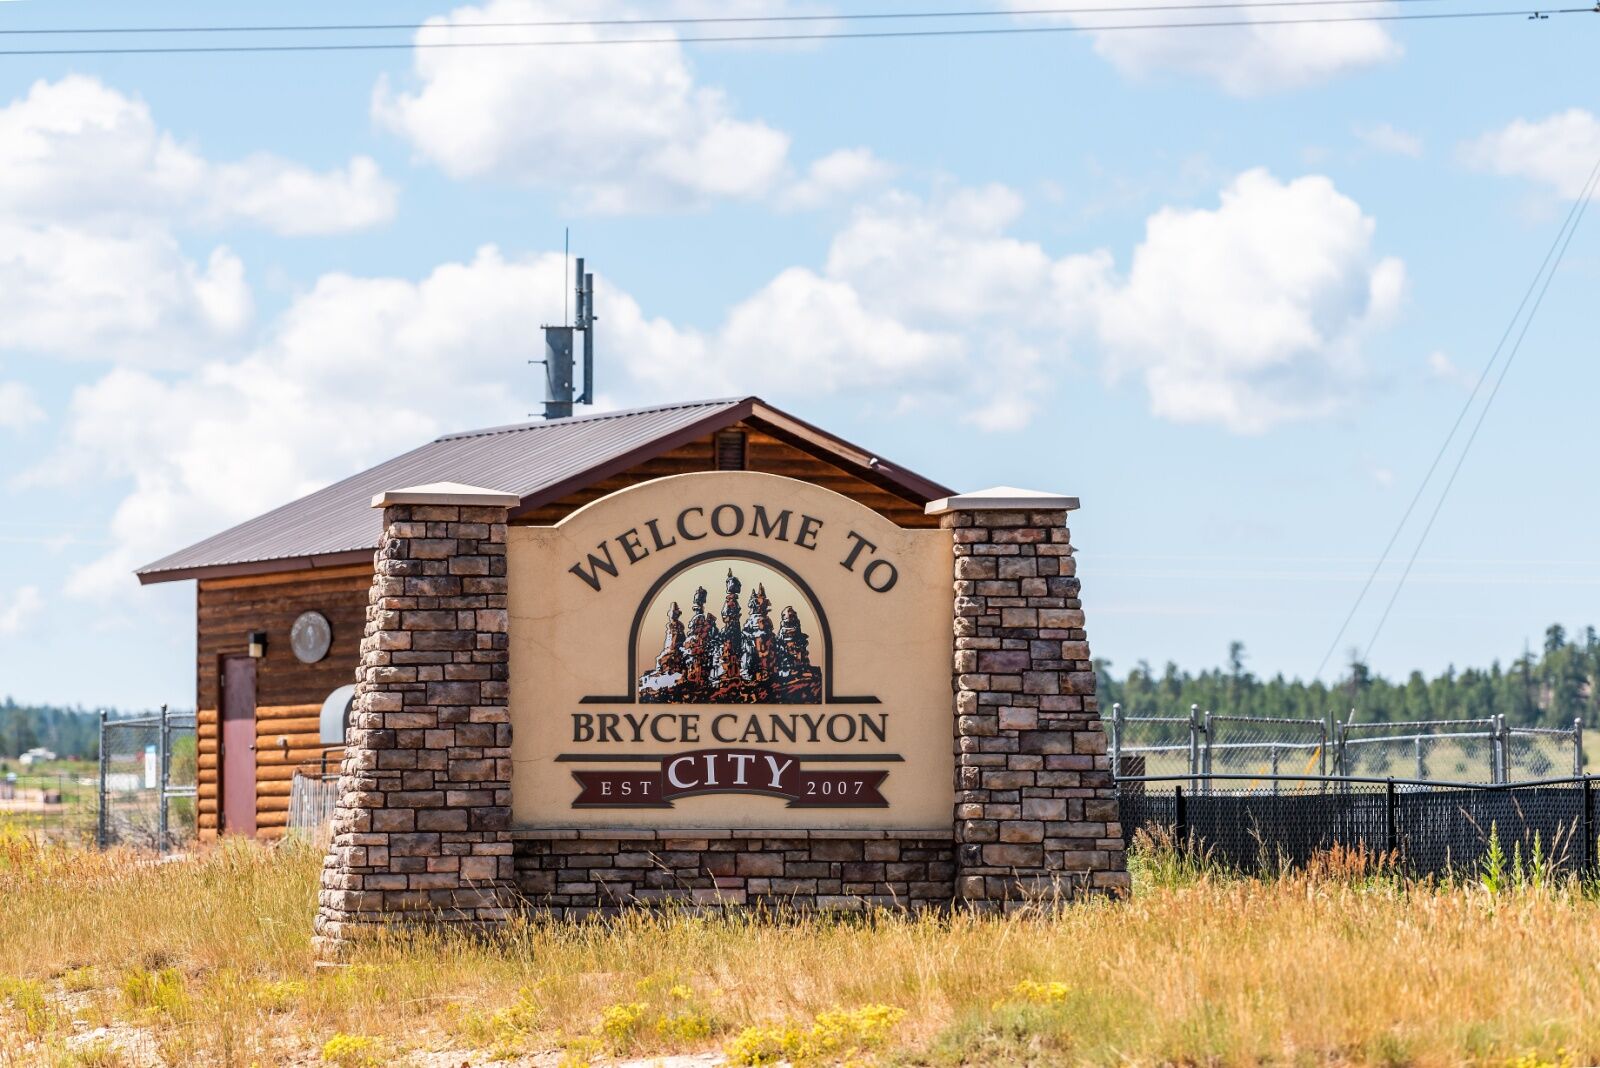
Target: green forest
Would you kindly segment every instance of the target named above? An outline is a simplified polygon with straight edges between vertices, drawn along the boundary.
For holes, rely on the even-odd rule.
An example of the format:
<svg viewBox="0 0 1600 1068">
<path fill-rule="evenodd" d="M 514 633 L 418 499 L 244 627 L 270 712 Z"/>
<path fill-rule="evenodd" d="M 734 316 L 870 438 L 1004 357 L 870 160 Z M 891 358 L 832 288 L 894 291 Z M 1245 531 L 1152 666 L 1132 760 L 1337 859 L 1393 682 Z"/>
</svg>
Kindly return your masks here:
<svg viewBox="0 0 1600 1068">
<path fill-rule="evenodd" d="M 1238 641 L 1230 644 L 1225 665 L 1191 674 L 1169 661 L 1159 672 L 1143 660 L 1119 676 L 1110 660 L 1096 661 L 1101 709 L 1120 703 L 1128 715 L 1186 715 L 1191 704 L 1218 713 L 1322 720 L 1331 714 L 1344 719 L 1354 707 L 1358 721 L 1377 722 L 1505 716 L 1508 725 L 1566 727 L 1577 717 L 1588 727 L 1600 725 L 1600 632 L 1591 626 L 1575 637 L 1558 624 L 1545 631 L 1542 648 L 1527 650 L 1504 666 L 1498 661 L 1486 668 L 1449 669 L 1431 678 L 1416 670 L 1403 680 L 1386 678 L 1352 657 L 1336 680 L 1310 683 L 1277 675 L 1265 679 L 1249 671 L 1246 647 Z M 20 704 L 8 697 L 0 706 L 0 758 L 13 758 L 38 745 L 67 758 L 98 758 L 98 713 L 84 708 Z"/>
<path fill-rule="evenodd" d="M 99 716 L 97 711 L 74 707 L 20 704 L 8 696 L 0 706 L 0 759 L 12 759 L 34 747 L 42 747 L 54 752 L 63 759 L 98 759 L 99 745 Z M 113 718 L 150 713 L 114 712 Z"/>
<path fill-rule="evenodd" d="M 1487 668 L 1450 669 L 1431 678 L 1416 670 L 1403 680 L 1386 678 L 1352 657 L 1337 679 L 1326 683 L 1259 677 L 1250 671 L 1244 644 L 1231 643 L 1225 666 L 1190 674 L 1169 661 L 1159 672 L 1143 660 L 1119 676 L 1109 661 L 1097 661 L 1100 708 L 1107 713 L 1118 702 L 1126 715 L 1186 715 L 1191 704 L 1217 713 L 1307 719 L 1346 718 L 1354 708 L 1357 722 L 1486 718 L 1500 713 L 1511 726 L 1569 727 L 1575 718 L 1589 727 L 1600 723 L 1600 635 L 1592 625 L 1575 638 L 1558 624 L 1546 629 L 1542 649 L 1526 650 L 1504 667 L 1497 661 Z"/>
</svg>

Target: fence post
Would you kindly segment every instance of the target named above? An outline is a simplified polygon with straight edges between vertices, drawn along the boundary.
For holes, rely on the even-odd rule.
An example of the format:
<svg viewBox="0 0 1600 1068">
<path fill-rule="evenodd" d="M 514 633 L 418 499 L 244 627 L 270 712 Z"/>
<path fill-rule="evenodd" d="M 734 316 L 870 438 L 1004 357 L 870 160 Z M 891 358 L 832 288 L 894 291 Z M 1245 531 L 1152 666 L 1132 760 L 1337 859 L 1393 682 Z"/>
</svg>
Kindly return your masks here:
<svg viewBox="0 0 1600 1068">
<path fill-rule="evenodd" d="M 1272 792 L 1275 797 L 1279 794 L 1279 782 L 1278 777 L 1280 770 L 1279 747 L 1276 742 L 1270 744 L 1270 764 L 1272 779 Z"/>
<path fill-rule="evenodd" d="M 1183 848 L 1187 843 L 1188 836 L 1187 829 L 1187 807 L 1186 798 L 1181 784 L 1176 784 L 1175 789 L 1174 822 L 1174 836 L 1178 848 Z"/>
<path fill-rule="evenodd" d="M 1583 722 L 1581 717 L 1575 717 L 1573 721 L 1574 767 L 1574 777 L 1583 777 L 1585 773 L 1585 764 L 1583 744 Z"/>
<path fill-rule="evenodd" d="M 1496 781 L 1501 784 L 1508 782 L 1511 764 L 1509 750 L 1509 735 L 1505 723 L 1504 714 L 1495 714 L 1494 719 L 1494 728 L 1499 758 L 1498 777 Z"/>
<path fill-rule="evenodd" d="M 1385 803 L 1386 825 L 1386 851 L 1391 855 L 1395 854 L 1397 838 L 1396 788 L 1393 778 L 1389 777 L 1386 782 Z"/>
<path fill-rule="evenodd" d="M 1191 704 L 1189 716 L 1189 744 L 1188 767 L 1191 778 L 1191 791 L 1198 790 L 1198 781 L 1197 777 L 1199 769 L 1199 733 L 1200 727 L 1198 715 L 1198 704 Z"/>
<path fill-rule="evenodd" d="M 105 850 L 107 843 L 107 762 L 106 735 L 107 713 L 103 708 L 99 714 L 99 760 L 96 844 L 98 849 Z"/>
<path fill-rule="evenodd" d="M 1427 778 L 1423 744 L 1423 740 L 1420 734 L 1414 738 L 1415 777 L 1420 780 Z"/>
<path fill-rule="evenodd" d="M 167 704 L 162 704 L 161 709 L 161 722 L 159 736 L 159 765 L 160 769 L 158 803 L 159 807 L 158 820 L 158 853 L 165 854 L 168 849 L 169 823 L 167 797 L 170 774 L 171 748 L 171 733 L 170 718 Z"/>
<path fill-rule="evenodd" d="M 1204 711 L 1202 731 L 1204 735 L 1202 769 L 1205 778 L 1203 784 L 1204 792 L 1209 795 L 1213 790 L 1213 785 L 1210 779 L 1214 769 L 1213 762 L 1213 713 L 1209 710 Z"/>
<path fill-rule="evenodd" d="M 1121 754 L 1123 723 L 1122 705 L 1118 702 L 1113 704 L 1112 708 L 1111 757 L 1111 769 L 1114 778 L 1120 778 L 1122 773 Z"/>
<path fill-rule="evenodd" d="M 1592 778 L 1584 775 L 1582 783 L 1582 804 L 1581 821 L 1584 844 L 1582 857 L 1585 870 L 1591 871 L 1595 868 L 1596 854 L 1596 834 L 1594 822 L 1592 786 Z"/>
</svg>

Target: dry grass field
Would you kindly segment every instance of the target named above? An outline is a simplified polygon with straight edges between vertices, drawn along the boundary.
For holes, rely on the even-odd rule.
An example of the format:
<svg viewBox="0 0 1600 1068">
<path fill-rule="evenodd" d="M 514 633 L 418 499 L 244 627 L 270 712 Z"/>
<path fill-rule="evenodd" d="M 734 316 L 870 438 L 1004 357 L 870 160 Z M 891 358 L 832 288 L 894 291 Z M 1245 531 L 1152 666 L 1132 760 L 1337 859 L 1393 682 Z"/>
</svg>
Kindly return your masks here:
<svg viewBox="0 0 1600 1068">
<path fill-rule="evenodd" d="M 379 1065 L 650 1063 L 730 1063 L 1331 1065 L 1592 1064 L 1600 1060 L 1600 908 L 1586 886 L 1527 869 L 1425 884 L 1394 877 L 1364 857 L 1330 858 L 1314 870 L 1265 879 L 1228 876 L 1148 846 L 1140 854 L 1131 901 L 1086 903 L 1013 919 L 868 917 L 838 920 L 660 913 L 590 924 L 523 923 L 489 940 L 427 935 L 370 946 L 346 969 L 315 970 L 308 940 L 320 854 L 291 844 L 274 849 L 238 842 L 161 864 L 147 856 L 45 847 L 0 831 L 0 1065 L 288 1064 Z"/>
</svg>

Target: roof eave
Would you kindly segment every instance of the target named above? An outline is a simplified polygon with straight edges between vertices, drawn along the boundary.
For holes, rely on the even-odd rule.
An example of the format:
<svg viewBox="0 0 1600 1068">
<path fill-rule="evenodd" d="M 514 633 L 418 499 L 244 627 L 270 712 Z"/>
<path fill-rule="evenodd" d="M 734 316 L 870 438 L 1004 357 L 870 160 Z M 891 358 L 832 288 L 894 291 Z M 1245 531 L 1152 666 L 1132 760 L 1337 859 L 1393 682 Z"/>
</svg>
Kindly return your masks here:
<svg viewBox="0 0 1600 1068">
<path fill-rule="evenodd" d="M 287 557 L 159 570 L 141 569 L 135 573 L 142 586 L 182 580 L 240 577 L 283 572 L 317 570 L 365 563 L 370 564 L 376 547 L 305 556 Z"/>
<path fill-rule="evenodd" d="M 627 452 L 524 497 L 520 505 L 509 510 L 509 518 L 515 519 L 545 505 L 559 500 L 571 493 L 634 467 L 638 464 L 698 439 L 708 433 L 730 426 L 748 418 L 760 400 L 754 397 L 746 397 L 730 403 L 729 407 L 716 409 L 706 416 L 667 435 L 652 439 Z"/>
<path fill-rule="evenodd" d="M 775 408 L 756 398 L 752 398 L 754 419 L 788 431 L 801 439 L 819 445 L 854 466 L 862 476 L 921 504 L 951 495 L 954 491 L 949 488 L 890 462 L 806 421 Z"/>
</svg>

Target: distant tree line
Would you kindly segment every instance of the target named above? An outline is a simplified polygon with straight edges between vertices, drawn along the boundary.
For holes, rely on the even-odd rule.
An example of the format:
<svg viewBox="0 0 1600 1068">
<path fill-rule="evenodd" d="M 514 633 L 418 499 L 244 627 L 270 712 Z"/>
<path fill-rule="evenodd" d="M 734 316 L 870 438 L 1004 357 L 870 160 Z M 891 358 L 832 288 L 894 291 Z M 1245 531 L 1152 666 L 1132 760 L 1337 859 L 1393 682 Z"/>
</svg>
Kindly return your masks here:
<svg viewBox="0 0 1600 1068">
<path fill-rule="evenodd" d="M 1358 721 L 1375 722 L 1503 716 L 1510 725 L 1566 727 L 1577 717 L 1588 727 L 1600 725 L 1600 634 L 1591 625 L 1574 641 L 1563 626 L 1553 625 L 1546 629 L 1542 650 L 1527 650 L 1504 667 L 1497 660 L 1487 669 L 1450 667 L 1432 679 L 1415 670 L 1404 681 L 1380 676 L 1353 654 L 1339 678 L 1327 683 L 1285 679 L 1282 674 L 1262 679 L 1247 669 L 1244 643 L 1230 643 L 1227 665 L 1195 673 L 1183 671 L 1170 661 L 1158 672 L 1142 660 L 1119 678 L 1108 661 L 1097 661 L 1100 706 L 1105 713 L 1118 701 L 1129 715 L 1184 715 L 1192 703 L 1217 713 L 1308 719 L 1326 718 L 1330 712 L 1343 719 L 1354 707 Z"/>
<path fill-rule="evenodd" d="M 18 704 L 12 697 L 6 697 L 0 708 L 0 759 L 14 759 L 30 749 L 42 747 L 56 753 L 62 759 L 99 759 L 99 711 L 75 707 Z M 137 712 L 112 712 L 112 718 L 149 714 Z"/>
</svg>

